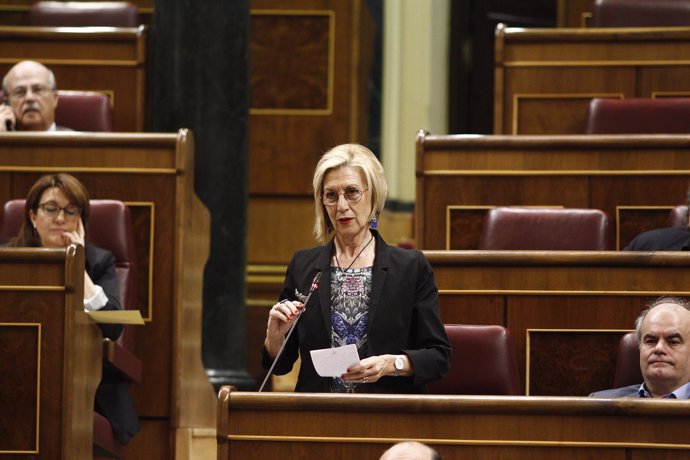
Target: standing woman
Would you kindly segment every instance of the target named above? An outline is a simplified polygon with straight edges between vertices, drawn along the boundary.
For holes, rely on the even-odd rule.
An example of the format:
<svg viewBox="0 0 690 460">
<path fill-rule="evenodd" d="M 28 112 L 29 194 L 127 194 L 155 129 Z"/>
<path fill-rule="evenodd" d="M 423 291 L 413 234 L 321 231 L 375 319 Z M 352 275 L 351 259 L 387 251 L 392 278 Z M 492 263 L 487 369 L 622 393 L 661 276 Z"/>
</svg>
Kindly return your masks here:
<svg viewBox="0 0 690 460">
<path fill-rule="evenodd" d="M 74 177 L 68 174 L 61 173 L 42 176 L 30 189 L 26 198 L 23 221 L 18 236 L 11 241 L 8 246 L 21 247 L 36 247 L 61 248 L 73 243 L 83 245 L 85 250 L 84 297 L 84 310 L 121 310 L 118 282 L 115 270 L 115 256 L 109 251 L 87 243 L 90 209 L 89 194 L 83 184 Z M 104 367 L 104 373 L 96 394 L 95 410 L 110 420 L 114 432 L 121 442 L 126 443 L 132 435 L 139 430 L 139 421 L 125 382 L 119 381 L 117 377 L 109 374 Z M 115 340 L 121 335 L 124 326 L 116 324 L 98 324 L 104 337 Z"/>
<path fill-rule="evenodd" d="M 277 355 L 289 328 L 298 316 L 315 275 L 321 273 L 319 284 L 276 364 L 274 373 L 278 375 L 288 373 L 299 355 L 302 361 L 295 391 L 316 392 L 424 393 L 428 382 L 441 378 L 449 369 L 451 349 L 439 316 L 438 295 L 431 267 L 421 252 L 387 245 L 375 229 L 377 220 L 385 204 L 387 185 L 381 164 L 368 148 L 356 144 L 344 144 L 331 149 L 318 162 L 313 180 L 315 207 L 314 234 L 323 246 L 297 251 L 289 264 L 279 302 L 270 310 L 263 352 L 263 364 L 267 369 Z M 338 378 L 323 378 L 316 373 L 309 350 L 344 346 L 356 343 L 361 361 Z"/>
</svg>

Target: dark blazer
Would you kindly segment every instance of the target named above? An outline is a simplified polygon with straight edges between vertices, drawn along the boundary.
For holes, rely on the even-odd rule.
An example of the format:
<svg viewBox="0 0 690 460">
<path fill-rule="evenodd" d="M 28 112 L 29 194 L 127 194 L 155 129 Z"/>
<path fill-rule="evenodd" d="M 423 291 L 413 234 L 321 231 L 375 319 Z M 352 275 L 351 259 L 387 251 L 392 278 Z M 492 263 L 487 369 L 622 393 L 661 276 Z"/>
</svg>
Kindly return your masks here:
<svg viewBox="0 0 690 460">
<path fill-rule="evenodd" d="M 639 391 L 641 383 L 620 388 L 604 390 L 596 392 L 590 394 L 591 397 L 606 398 L 633 397 L 639 397 Z"/>
<path fill-rule="evenodd" d="M 85 250 L 85 270 L 93 282 L 93 283 L 102 287 L 109 302 L 101 310 L 121 310 L 118 282 L 115 270 L 115 264 L 116 260 L 113 254 L 109 251 L 87 243 Z M 113 340 L 117 340 L 123 331 L 123 326 L 116 324 L 98 324 L 102 331 L 104 337 Z"/>
<path fill-rule="evenodd" d="M 140 429 L 140 424 L 136 410 L 128 390 L 129 383 L 115 371 L 104 365 L 101 381 L 97 389 L 95 399 L 95 410 L 107 418 L 110 422 L 114 433 L 120 442 L 125 443 Z M 86 260 L 86 271 L 94 283 L 102 287 L 109 301 L 102 310 L 118 310 L 122 309 L 120 304 L 118 282 L 115 270 L 115 257 L 111 252 L 93 245 L 87 245 L 85 250 Z M 123 325 L 103 324 L 98 324 L 105 337 L 115 340 L 119 337 L 123 329 Z"/>
<path fill-rule="evenodd" d="M 624 250 L 633 251 L 686 251 L 690 249 L 690 230 L 686 227 L 668 227 L 644 232 L 637 236 L 626 246 Z"/>
<path fill-rule="evenodd" d="M 369 311 L 367 355 L 360 358 L 385 354 L 406 354 L 412 363 L 414 374 L 408 377 L 385 376 L 375 383 L 358 385 L 358 391 L 374 393 L 423 393 L 427 391 L 426 384 L 445 375 L 450 365 L 451 348 L 439 315 L 438 296 L 431 266 L 420 251 L 388 246 L 378 233 L 372 230 L 376 240 L 376 248 Z M 299 354 L 302 360 L 295 391 L 314 392 L 329 392 L 332 378 L 321 378 L 315 371 L 309 350 L 331 348 L 331 258 L 335 245 L 332 240 L 327 245 L 299 251 L 294 255 L 288 267 L 280 299 L 297 300 L 296 291 L 306 296 L 316 272 L 323 273 L 318 288 L 311 298 L 273 372 L 279 376 L 290 371 Z M 265 368 L 270 368 L 271 361 L 264 348 L 263 363 Z"/>
</svg>

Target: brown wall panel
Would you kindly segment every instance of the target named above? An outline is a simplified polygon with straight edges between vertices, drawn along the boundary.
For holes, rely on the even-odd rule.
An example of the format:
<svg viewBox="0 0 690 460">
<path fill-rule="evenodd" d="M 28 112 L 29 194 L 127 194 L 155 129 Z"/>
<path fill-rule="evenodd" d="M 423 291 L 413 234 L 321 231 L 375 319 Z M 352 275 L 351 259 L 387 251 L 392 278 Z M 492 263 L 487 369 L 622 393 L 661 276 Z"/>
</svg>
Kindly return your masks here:
<svg viewBox="0 0 690 460">
<path fill-rule="evenodd" d="M 335 145 L 347 142 L 367 142 L 367 111 L 363 105 L 367 92 L 362 82 L 368 76 L 370 55 L 373 48 L 368 13 L 361 0 L 346 2 L 331 0 L 252 0 L 251 5 L 251 83 L 250 133 L 248 262 L 250 266 L 267 264 L 285 266 L 296 249 L 315 244 L 310 232 L 313 223 L 311 189 L 314 168 L 321 155 Z"/>
</svg>

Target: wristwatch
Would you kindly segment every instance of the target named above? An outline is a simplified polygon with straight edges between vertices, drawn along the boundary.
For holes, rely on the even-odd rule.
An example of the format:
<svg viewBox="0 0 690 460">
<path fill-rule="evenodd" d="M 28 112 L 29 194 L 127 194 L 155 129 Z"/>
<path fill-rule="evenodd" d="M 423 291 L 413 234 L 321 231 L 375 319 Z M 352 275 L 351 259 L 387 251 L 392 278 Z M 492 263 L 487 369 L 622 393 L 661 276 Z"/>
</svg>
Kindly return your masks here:
<svg viewBox="0 0 690 460">
<path fill-rule="evenodd" d="M 396 356 L 394 363 L 395 372 L 393 376 L 398 377 L 404 368 L 404 361 L 402 357 L 403 356 Z"/>
</svg>

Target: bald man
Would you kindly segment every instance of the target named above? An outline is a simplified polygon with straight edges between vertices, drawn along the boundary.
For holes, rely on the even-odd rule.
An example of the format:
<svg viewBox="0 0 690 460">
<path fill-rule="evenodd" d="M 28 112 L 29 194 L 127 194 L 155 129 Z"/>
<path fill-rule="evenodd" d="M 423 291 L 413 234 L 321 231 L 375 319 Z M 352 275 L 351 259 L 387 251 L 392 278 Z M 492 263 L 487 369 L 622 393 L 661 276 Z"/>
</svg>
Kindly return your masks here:
<svg viewBox="0 0 690 460">
<path fill-rule="evenodd" d="M 419 442 L 401 442 L 394 445 L 386 451 L 384 453 L 379 460 L 441 460 L 440 455 L 433 449 Z"/>
<path fill-rule="evenodd" d="M 651 304 L 636 320 L 636 331 L 639 342 L 641 371 L 644 379 L 644 383 L 616 389 L 597 392 L 590 395 L 596 397 L 631 397 L 688 399 L 690 394 L 690 303 L 682 299 L 670 297 L 662 297 Z"/>
<path fill-rule="evenodd" d="M 24 130 L 29 131 L 52 131 L 60 129 L 55 125 L 55 109 L 58 103 L 58 97 L 55 78 L 53 72 L 43 65 L 34 61 L 21 61 L 11 68 L 3 80 L 3 91 L 5 99 L 5 104 L 0 106 L 0 131 Z"/>
</svg>

